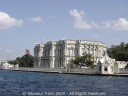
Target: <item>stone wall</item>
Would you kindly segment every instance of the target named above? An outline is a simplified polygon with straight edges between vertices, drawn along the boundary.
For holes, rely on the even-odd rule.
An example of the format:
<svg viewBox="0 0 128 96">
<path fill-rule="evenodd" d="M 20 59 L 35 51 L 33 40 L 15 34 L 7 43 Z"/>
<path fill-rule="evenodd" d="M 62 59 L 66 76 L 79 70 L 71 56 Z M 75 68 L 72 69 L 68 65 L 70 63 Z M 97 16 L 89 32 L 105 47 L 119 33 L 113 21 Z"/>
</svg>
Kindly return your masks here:
<svg viewBox="0 0 128 96">
<path fill-rule="evenodd" d="M 19 70 L 28 71 L 35 71 L 39 72 L 37 71 L 42 72 L 57 72 L 62 73 L 60 72 L 65 73 L 82 73 L 93 74 L 97 73 L 97 69 L 95 68 L 91 69 L 93 68 L 87 68 L 75 69 L 71 69 L 67 70 L 66 68 L 19 68 Z"/>
<path fill-rule="evenodd" d="M 119 74 L 128 74 L 128 69 L 122 68 L 119 69 Z"/>
</svg>

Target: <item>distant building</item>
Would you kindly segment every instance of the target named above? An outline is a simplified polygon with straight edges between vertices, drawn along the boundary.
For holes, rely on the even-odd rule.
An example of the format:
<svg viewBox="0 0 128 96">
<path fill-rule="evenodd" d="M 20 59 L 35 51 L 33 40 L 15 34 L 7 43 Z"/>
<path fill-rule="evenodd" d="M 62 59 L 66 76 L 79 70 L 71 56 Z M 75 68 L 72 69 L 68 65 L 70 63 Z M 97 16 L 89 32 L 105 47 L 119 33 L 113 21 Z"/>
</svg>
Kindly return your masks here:
<svg viewBox="0 0 128 96">
<path fill-rule="evenodd" d="M 67 67 L 67 64 L 70 64 L 70 60 L 76 58 L 74 57 L 83 56 L 84 52 L 86 54 L 92 54 L 92 55 L 94 58 L 94 64 L 96 64 L 97 57 L 98 58 L 102 58 L 107 49 L 106 44 L 101 42 L 95 41 L 79 40 L 61 40 L 57 41 L 51 41 L 44 44 L 37 44 L 34 48 L 34 65 L 35 67 L 52 68 L 62 68 Z"/>
<path fill-rule="evenodd" d="M 128 62 L 122 61 L 116 61 L 114 65 L 114 70 L 115 72 L 113 73 L 120 73 L 120 69 L 125 69 L 125 68 L 128 63 Z"/>
<path fill-rule="evenodd" d="M 6 69 L 13 68 L 15 66 L 10 64 L 6 61 L 0 61 L 0 68 L 2 69 Z"/>
<path fill-rule="evenodd" d="M 8 61 L 2 60 L 0 60 L 0 69 L 13 69 L 18 70 L 19 66 L 19 64 L 11 65 L 13 64 L 8 63 Z"/>
</svg>

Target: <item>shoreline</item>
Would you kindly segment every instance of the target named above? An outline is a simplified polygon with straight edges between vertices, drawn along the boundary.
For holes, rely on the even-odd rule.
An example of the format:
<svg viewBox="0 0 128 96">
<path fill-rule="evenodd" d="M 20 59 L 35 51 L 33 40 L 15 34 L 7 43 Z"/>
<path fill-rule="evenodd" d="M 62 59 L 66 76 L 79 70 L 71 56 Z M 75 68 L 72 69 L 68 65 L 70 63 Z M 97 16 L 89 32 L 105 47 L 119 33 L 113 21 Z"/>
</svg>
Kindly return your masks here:
<svg viewBox="0 0 128 96">
<path fill-rule="evenodd" d="M 15 71 L 27 72 L 31 72 L 42 73 L 46 73 L 59 74 L 65 74 L 78 75 L 84 75 L 97 76 L 112 76 L 116 77 L 114 76 L 118 77 L 116 76 L 121 77 L 128 77 L 128 74 L 105 74 L 91 73 L 84 73 L 80 72 L 82 73 L 78 72 L 66 72 L 52 71 L 39 71 L 35 70 L 37 71 L 33 70 L 22 70 L 8 69 L 0 69 L 1 70 Z"/>
</svg>

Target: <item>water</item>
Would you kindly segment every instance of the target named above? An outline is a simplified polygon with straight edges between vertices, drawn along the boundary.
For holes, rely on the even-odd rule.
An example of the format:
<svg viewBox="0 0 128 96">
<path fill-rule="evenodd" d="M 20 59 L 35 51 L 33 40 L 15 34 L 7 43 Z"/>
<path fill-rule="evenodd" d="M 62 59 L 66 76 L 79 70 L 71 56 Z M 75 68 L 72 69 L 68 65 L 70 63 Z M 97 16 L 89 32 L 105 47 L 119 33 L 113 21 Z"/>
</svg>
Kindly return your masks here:
<svg viewBox="0 0 128 96">
<path fill-rule="evenodd" d="M 13 71 L 1 70 L 0 71 L 0 96 L 128 96 L 128 78 L 126 77 L 121 77 L 103 76 L 94 76 L 80 75 L 62 74 L 41 73 L 27 72 Z"/>
</svg>

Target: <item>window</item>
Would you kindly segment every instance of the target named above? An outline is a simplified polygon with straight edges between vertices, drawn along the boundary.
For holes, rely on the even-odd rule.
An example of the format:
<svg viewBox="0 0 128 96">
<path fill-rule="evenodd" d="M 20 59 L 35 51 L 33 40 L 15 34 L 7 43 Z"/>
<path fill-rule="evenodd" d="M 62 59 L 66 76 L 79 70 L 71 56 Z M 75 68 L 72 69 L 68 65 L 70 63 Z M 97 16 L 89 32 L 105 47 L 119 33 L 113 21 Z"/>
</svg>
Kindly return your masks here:
<svg viewBox="0 0 128 96">
<path fill-rule="evenodd" d="M 107 60 L 106 62 L 105 60 L 105 64 L 108 64 Z"/>
<path fill-rule="evenodd" d="M 70 47 L 68 50 L 68 54 L 70 55 Z"/>
<path fill-rule="evenodd" d="M 62 49 L 60 47 L 59 52 L 60 50 L 59 56 L 61 56 L 61 53 Z"/>
<path fill-rule="evenodd" d="M 101 66 L 99 66 L 99 71 L 101 71 Z"/>
<path fill-rule="evenodd" d="M 42 52 L 42 55 L 44 55 L 44 52 Z"/>
<path fill-rule="evenodd" d="M 70 54 L 73 55 L 72 52 L 73 54 L 73 49 L 71 47 L 70 52 Z"/>
<path fill-rule="evenodd" d="M 56 54 L 56 50 L 54 48 L 54 56 Z"/>
<path fill-rule="evenodd" d="M 91 48 L 91 51 L 93 51 L 93 48 Z"/>
<path fill-rule="evenodd" d="M 78 55 L 79 53 L 77 47 L 75 50 L 75 54 Z"/>
<path fill-rule="evenodd" d="M 72 55 L 74 55 L 74 49 L 72 49 Z"/>
<path fill-rule="evenodd" d="M 61 49 L 61 55 L 63 55 L 63 49 Z"/>
<path fill-rule="evenodd" d="M 107 71 L 108 70 L 106 65 L 104 68 L 104 71 Z"/>
<path fill-rule="evenodd" d="M 46 56 L 46 51 L 45 49 L 44 56 Z"/>
<path fill-rule="evenodd" d="M 48 55 L 50 55 L 50 50 L 48 48 L 47 53 L 48 51 Z"/>
<path fill-rule="evenodd" d="M 113 66 L 111 66 L 111 71 L 113 71 Z"/>
<path fill-rule="evenodd" d="M 58 50 L 58 56 L 59 54 L 59 48 Z"/>
</svg>

